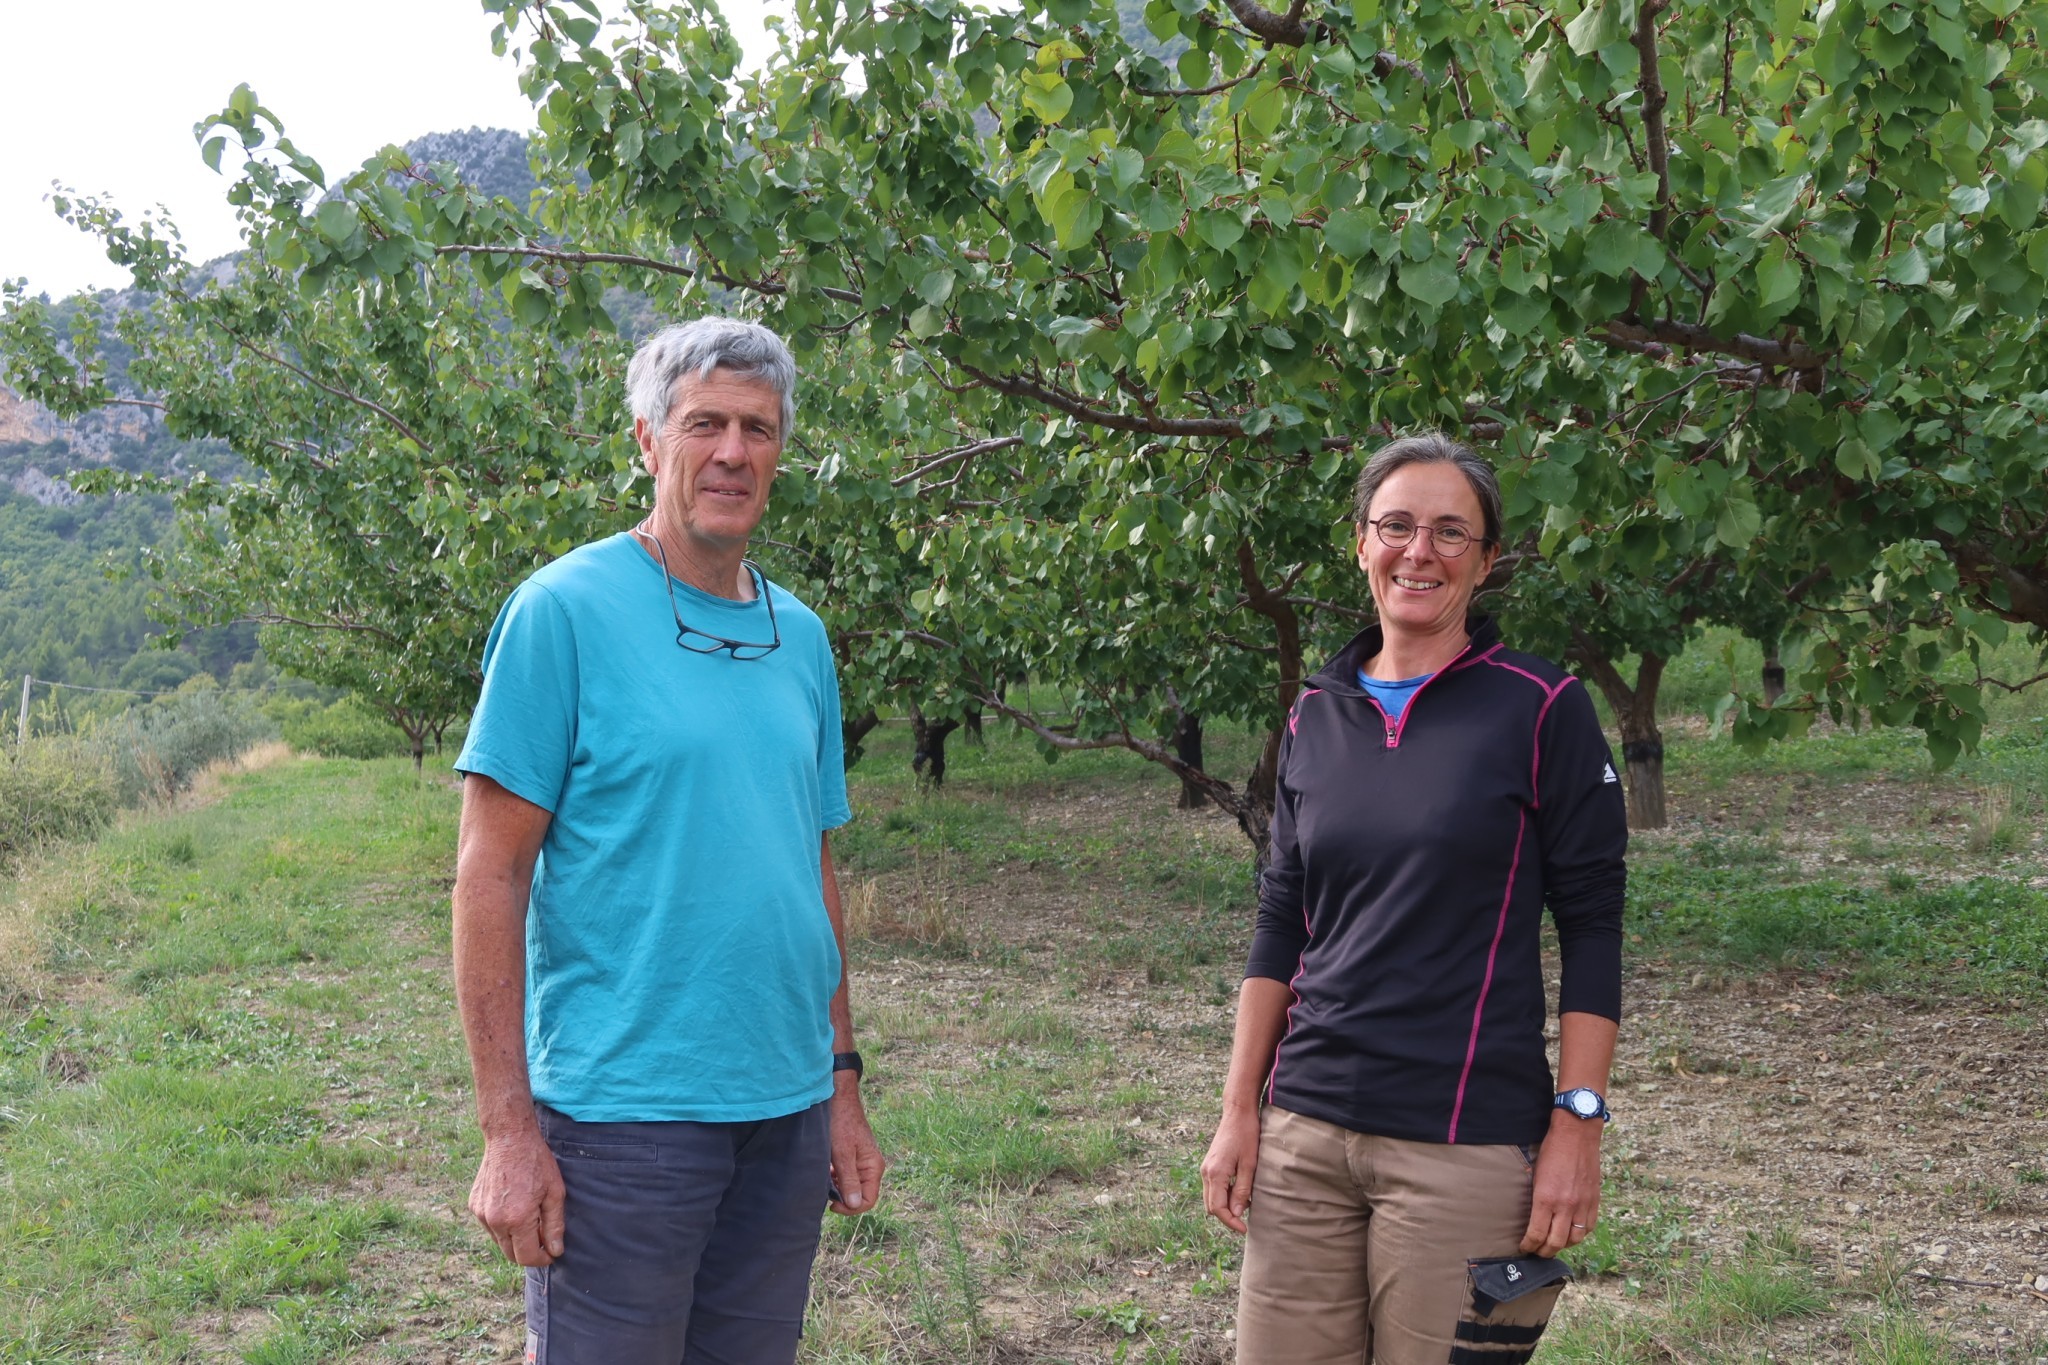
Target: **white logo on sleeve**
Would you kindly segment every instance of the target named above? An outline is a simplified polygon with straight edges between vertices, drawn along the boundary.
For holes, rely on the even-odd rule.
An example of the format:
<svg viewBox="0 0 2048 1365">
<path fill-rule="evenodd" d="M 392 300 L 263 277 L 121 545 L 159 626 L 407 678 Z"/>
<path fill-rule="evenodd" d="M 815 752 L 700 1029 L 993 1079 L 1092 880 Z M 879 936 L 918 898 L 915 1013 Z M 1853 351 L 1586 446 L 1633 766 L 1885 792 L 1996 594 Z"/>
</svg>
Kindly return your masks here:
<svg viewBox="0 0 2048 1365">
<path fill-rule="evenodd" d="M 1618 777 L 1610 761 L 1604 767 L 1603 783 L 1609 784 L 1618 782 Z"/>
</svg>

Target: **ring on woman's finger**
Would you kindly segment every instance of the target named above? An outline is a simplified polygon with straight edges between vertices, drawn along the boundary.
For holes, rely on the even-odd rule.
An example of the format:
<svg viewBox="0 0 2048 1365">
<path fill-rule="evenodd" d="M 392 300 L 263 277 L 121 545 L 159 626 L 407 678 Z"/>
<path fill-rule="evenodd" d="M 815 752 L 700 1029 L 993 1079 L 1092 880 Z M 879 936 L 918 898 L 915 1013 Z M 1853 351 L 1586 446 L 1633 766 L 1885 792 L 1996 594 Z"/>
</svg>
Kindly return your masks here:
<svg viewBox="0 0 2048 1365">
<path fill-rule="evenodd" d="M 1574 1229 L 1585 1230 L 1587 1225 L 1575 1223 L 1571 1225 Z"/>
</svg>

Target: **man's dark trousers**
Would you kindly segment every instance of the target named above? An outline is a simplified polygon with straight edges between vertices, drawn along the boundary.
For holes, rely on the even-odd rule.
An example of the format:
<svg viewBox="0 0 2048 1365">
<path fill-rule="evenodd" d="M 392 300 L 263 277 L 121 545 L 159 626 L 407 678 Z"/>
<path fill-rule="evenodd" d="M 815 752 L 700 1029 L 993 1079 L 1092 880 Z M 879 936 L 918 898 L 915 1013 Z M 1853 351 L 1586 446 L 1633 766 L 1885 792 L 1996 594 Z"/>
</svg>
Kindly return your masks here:
<svg viewBox="0 0 2048 1365">
<path fill-rule="evenodd" d="M 586 1123 L 537 1105 L 542 1131 L 556 1157 L 565 1183 L 565 1251 L 551 1266 L 526 1272 L 527 1360 L 533 1365 L 774 1365 L 795 1360 L 829 1182 L 829 1101 L 785 1117 L 740 1123 L 659 1122 Z"/>
</svg>

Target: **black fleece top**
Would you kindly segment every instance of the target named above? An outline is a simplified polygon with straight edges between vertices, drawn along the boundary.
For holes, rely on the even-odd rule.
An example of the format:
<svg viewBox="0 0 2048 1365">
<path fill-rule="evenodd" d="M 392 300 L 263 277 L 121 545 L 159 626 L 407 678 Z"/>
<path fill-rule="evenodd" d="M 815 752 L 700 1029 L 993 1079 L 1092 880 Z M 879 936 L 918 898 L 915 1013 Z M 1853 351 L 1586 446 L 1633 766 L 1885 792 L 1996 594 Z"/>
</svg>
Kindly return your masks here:
<svg viewBox="0 0 2048 1365">
<path fill-rule="evenodd" d="M 1612 756 L 1583 685 L 1552 663 L 1505 649 L 1491 618 L 1473 617 L 1469 647 L 1417 690 L 1397 723 L 1358 684 L 1358 667 L 1382 648 L 1378 625 L 1360 634 L 1310 680 L 1289 716 L 1280 759 L 1271 846 L 1247 974 L 1290 982 L 1294 997 L 1268 1083 L 1269 1103 L 1357 1131 L 1413 1140 L 1496 1144 L 1540 1142 L 1547 1131 L 1554 1089 L 1543 1037 L 1546 1005 L 1539 947 L 1539 916 L 1547 903 L 1557 927 L 1564 970 L 1557 1008 L 1618 1018 L 1626 830 L 1624 800 Z"/>
</svg>

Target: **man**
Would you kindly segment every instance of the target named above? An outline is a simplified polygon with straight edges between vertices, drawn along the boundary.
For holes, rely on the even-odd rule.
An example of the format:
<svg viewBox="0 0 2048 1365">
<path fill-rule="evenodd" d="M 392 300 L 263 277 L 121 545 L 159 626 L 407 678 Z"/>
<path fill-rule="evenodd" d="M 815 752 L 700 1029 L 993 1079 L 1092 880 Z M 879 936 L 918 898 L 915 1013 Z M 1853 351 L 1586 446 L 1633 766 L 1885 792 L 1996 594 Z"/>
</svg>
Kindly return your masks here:
<svg viewBox="0 0 2048 1365">
<path fill-rule="evenodd" d="M 458 767 L 466 775 L 453 910 L 455 976 L 486 1146 L 469 1205 L 509 1258 L 526 1267 L 527 1360 L 538 1365 L 759 1365 L 794 1361 L 823 1206 L 851 1215 L 873 1208 L 885 1166 L 863 1112 L 843 961 L 844 932 L 827 831 L 848 819 L 833 657 L 819 618 L 744 560 L 793 421 L 794 362 L 777 336 L 753 324 L 711 317 L 664 330 L 641 346 L 627 372 L 635 435 L 654 485 L 654 511 L 631 531 L 581 547 L 537 572 L 512 594 L 485 644 L 483 692 Z"/>
</svg>

